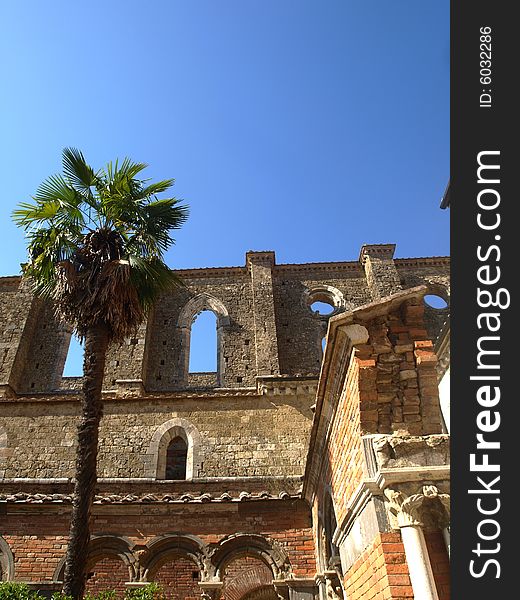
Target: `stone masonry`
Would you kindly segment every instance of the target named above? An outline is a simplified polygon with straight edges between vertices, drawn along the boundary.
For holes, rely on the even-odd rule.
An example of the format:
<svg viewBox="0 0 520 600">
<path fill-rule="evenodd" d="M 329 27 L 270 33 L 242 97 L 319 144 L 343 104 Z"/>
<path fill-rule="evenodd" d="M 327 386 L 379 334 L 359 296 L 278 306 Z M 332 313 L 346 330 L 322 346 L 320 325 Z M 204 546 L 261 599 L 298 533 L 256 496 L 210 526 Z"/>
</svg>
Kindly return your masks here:
<svg viewBox="0 0 520 600">
<path fill-rule="evenodd" d="M 97 490 L 87 589 L 93 592 L 110 587 L 122 595 L 125 589 L 157 580 L 173 599 L 208 598 L 237 600 L 339 598 L 347 591 L 353 597 L 369 600 L 355 565 L 381 564 L 381 557 L 397 552 L 404 567 L 396 572 L 387 560 L 378 576 L 388 598 L 411 597 L 392 575 L 408 568 L 399 530 L 392 526 L 390 505 L 382 483 L 358 522 L 366 529 L 361 547 L 353 543 L 347 527 L 357 522 L 350 503 L 368 475 L 414 465 L 418 474 L 413 482 L 397 478 L 390 490 L 404 498 L 419 492 L 422 469 L 447 462 L 438 407 L 434 345 L 450 309 L 433 309 L 423 302 L 424 294 L 436 294 L 449 301 L 449 259 L 445 257 L 394 259 L 394 244 L 362 246 L 358 261 L 277 265 L 274 252 L 247 252 L 244 266 L 177 271 L 185 286 L 161 297 L 135 335 L 109 349 L 103 390 L 104 414 L 101 424 Z M 62 377 L 71 335 L 68 327 L 54 318 L 51 306 L 33 297 L 26 282 L 18 277 L 2 277 L 0 289 L 0 579 L 27 581 L 46 594 L 60 587 L 68 529 L 81 379 Z M 216 373 L 189 373 L 191 325 L 203 309 L 216 314 Z M 166 480 L 166 451 L 171 441 L 181 437 L 187 446 L 185 480 Z M 425 541 L 438 568 L 437 587 L 446 590 L 444 557 L 436 525 L 425 527 Z M 436 492 L 426 489 L 424 505 L 435 504 L 446 488 L 438 475 Z M 341 544 L 342 572 L 336 564 L 327 544 Z M 344 332 L 361 326 L 367 339 L 353 341 Z M 317 313 L 311 306 L 317 301 L 331 305 L 330 315 Z M 328 452 L 328 467 L 315 463 L 322 452 Z M 325 363 L 322 341 L 326 337 Z"/>
</svg>

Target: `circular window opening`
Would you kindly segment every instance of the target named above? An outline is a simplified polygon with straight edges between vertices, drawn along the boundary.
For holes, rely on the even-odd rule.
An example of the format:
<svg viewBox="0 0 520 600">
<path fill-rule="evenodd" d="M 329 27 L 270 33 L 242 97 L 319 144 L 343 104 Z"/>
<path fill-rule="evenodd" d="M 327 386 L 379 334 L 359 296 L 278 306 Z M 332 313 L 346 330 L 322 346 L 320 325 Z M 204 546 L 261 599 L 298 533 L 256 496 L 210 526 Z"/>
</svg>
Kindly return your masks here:
<svg viewBox="0 0 520 600">
<path fill-rule="evenodd" d="M 335 309 L 334 305 L 326 302 L 320 301 L 314 301 L 310 306 L 311 310 L 315 313 L 322 315 L 330 315 Z"/>
<path fill-rule="evenodd" d="M 448 304 L 446 300 L 440 296 L 432 294 L 429 294 L 424 297 L 424 301 L 426 305 L 432 308 L 439 310 L 447 308 Z"/>
</svg>

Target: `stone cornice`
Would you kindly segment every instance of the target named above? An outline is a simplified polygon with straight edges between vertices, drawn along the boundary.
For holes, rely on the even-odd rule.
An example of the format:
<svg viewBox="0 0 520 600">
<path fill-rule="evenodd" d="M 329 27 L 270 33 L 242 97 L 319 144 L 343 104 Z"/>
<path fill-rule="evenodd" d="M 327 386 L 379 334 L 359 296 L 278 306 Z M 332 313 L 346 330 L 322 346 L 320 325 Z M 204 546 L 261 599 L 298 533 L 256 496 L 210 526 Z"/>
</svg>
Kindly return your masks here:
<svg viewBox="0 0 520 600">
<path fill-rule="evenodd" d="M 325 271 L 331 270 L 360 271 L 360 263 L 357 259 L 356 261 L 337 261 L 298 263 L 284 263 L 275 265 L 273 270 L 280 273 L 288 271 L 298 272 Z M 209 277 L 246 276 L 248 272 L 246 266 L 228 266 L 226 267 L 209 267 L 178 269 L 173 269 L 177 274 L 183 278 L 204 279 Z M 397 267 L 408 267 L 441 266 L 450 264 L 450 257 L 444 256 L 436 256 L 432 257 L 402 258 L 393 258 Z M 0 276 L 0 285 L 4 284 L 13 285 L 21 281 L 22 277 L 20 275 Z M 393 246 L 393 244 L 380 245 L 383 246 Z M 261 251 L 254 254 L 261 254 L 265 252 Z"/>
<path fill-rule="evenodd" d="M 149 478 L 99 478 L 94 504 L 191 504 L 257 501 L 292 500 L 299 499 L 302 478 L 298 476 L 272 477 L 236 477 L 202 478 L 183 481 L 156 480 Z M 0 503 L 17 504 L 70 504 L 73 490 L 73 480 L 67 478 L 45 479 L 16 478 L 0 480 Z"/>
<path fill-rule="evenodd" d="M 103 390 L 102 395 L 104 402 L 117 402 L 141 400 L 156 400 L 209 399 L 226 399 L 232 397 L 240 397 L 256 399 L 266 395 L 274 395 L 278 396 L 300 394 L 310 394 L 314 396 L 317 383 L 317 375 L 310 374 L 298 376 L 273 376 L 256 378 L 256 387 L 226 388 L 189 388 L 160 392 L 148 392 L 144 391 L 140 380 L 119 381 L 120 385 L 119 389 Z M 12 391 L 0 397 L 0 403 L 52 403 L 69 402 L 76 403 L 81 400 L 81 392 L 77 390 L 59 390 L 51 393 L 16 394 Z"/>
<path fill-rule="evenodd" d="M 450 266 L 451 260 L 449 256 L 438 256 L 434 257 L 429 257 L 407 258 L 397 258 L 393 260 L 397 268 L 402 267 L 415 267 L 440 266 Z"/>
</svg>

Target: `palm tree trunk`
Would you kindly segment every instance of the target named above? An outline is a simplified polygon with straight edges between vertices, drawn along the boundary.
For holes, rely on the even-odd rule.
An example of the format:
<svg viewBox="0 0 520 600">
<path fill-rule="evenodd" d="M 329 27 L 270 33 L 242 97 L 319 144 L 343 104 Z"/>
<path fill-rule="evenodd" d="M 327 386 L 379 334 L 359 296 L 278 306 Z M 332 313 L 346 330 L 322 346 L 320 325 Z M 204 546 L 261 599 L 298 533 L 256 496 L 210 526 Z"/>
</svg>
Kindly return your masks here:
<svg viewBox="0 0 520 600">
<path fill-rule="evenodd" d="M 101 394 L 108 341 L 108 332 L 104 326 L 90 327 L 86 334 L 83 369 L 84 375 L 81 420 L 78 426 L 78 440 L 76 454 L 76 471 L 69 539 L 66 559 L 63 592 L 76 600 L 81 600 L 85 591 L 88 549 L 90 538 L 90 529 L 89 525 L 91 509 L 97 480 L 96 464 L 97 460 L 99 428 L 103 407 Z"/>
</svg>

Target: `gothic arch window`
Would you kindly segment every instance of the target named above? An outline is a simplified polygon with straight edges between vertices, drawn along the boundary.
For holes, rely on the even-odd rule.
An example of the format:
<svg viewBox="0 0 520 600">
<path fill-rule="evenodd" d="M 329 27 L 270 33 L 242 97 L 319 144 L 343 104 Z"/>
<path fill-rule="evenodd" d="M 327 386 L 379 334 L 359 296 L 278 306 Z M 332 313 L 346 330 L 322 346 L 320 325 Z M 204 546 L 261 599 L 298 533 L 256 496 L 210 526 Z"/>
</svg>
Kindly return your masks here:
<svg viewBox="0 0 520 600">
<path fill-rule="evenodd" d="M 83 377 L 83 366 L 84 344 L 74 334 L 70 334 L 69 342 L 66 346 L 66 353 L 63 370 L 63 377 Z"/>
<path fill-rule="evenodd" d="M 170 441 L 166 451 L 166 456 L 165 479 L 172 480 L 185 480 L 186 478 L 188 445 L 186 440 L 181 436 L 177 436 Z"/>
<path fill-rule="evenodd" d="M 195 316 L 191 327 L 190 340 L 189 373 L 214 372 L 218 372 L 217 359 L 217 332 L 218 324 L 216 316 L 212 311 L 204 310 Z"/>
<path fill-rule="evenodd" d="M 193 297 L 185 304 L 180 313 L 177 324 L 178 336 L 180 338 L 181 350 L 179 357 L 179 363 L 178 367 L 179 375 L 178 379 L 181 387 L 187 387 L 189 380 L 190 364 L 190 350 L 192 326 L 197 316 L 203 311 L 210 311 L 216 316 L 216 365 L 217 369 L 216 382 L 216 386 L 222 386 L 224 379 L 224 364 L 225 366 L 223 347 L 223 330 L 229 323 L 229 315 L 227 309 L 221 301 L 207 293 L 203 293 Z"/>
<path fill-rule="evenodd" d="M 145 465 L 144 476 L 157 479 L 183 479 L 190 480 L 197 477 L 202 469 L 202 439 L 199 432 L 193 424 L 183 418 L 174 418 L 161 425 L 154 433 L 147 453 L 144 458 Z"/>
</svg>

